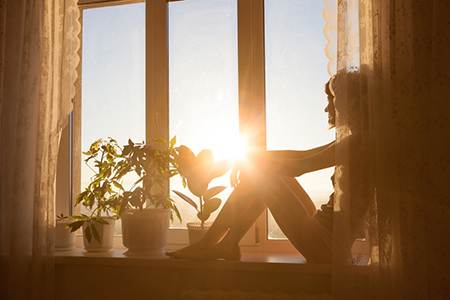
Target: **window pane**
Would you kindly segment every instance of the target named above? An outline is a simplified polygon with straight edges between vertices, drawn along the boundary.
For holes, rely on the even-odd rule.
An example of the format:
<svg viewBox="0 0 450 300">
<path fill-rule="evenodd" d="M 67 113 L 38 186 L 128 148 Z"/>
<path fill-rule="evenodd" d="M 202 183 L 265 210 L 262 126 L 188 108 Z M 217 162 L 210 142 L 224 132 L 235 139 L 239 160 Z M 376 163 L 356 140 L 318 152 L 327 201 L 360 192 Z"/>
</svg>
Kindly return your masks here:
<svg viewBox="0 0 450 300">
<path fill-rule="evenodd" d="M 169 4 L 169 21 L 170 111 L 170 136 L 176 135 L 178 144 L 184 144 L 193 149 L 195 153 L 206 148 L 212 149 L 217 159 L 232 159 L 236 149 L 235 145 L 239 135 L 237 72 L 237 7 L 236 0 L 186 0 Z M 183 218 L 183 223 L 174 222 L 173 227 L 184 227 L 187 222 L 197 221 L 195 210 L 178 197 L 174 195 Z M 187 190 L 183 190 L 180 181 L 176 178 L 171 181 L 171 189 L 179 190 L 191 195 Z M 228 175 L 213 182 L 210 186 L 221 185 L 229 186 Z M 222 199 L 226 199 L 231 189 L 220 194 Z"/>
<path fill-rule="evenodd" d="M 82 110 L 82 132 L 81 143 L 82 149 L 86 150 L 93 141 L 99 138 L 114 137 L 122 146 L 130 138 L 136 141 L 144 141 L 145 137 L 145 4 L 139 4 L 123 5 L 83 10 Z M 81 169 L 82 190 L 88 183 L 93 172 L 83 162 Z"/>
<path fill-rule="evenodd" d="M 323 1 L 311 0 L 265 0 L 266 81 L 267 135 L 268 150 L 274 150 L 287 149 L 302 150 L 326 144 L 334 139 L 334 130 L 328 130 L 327 115 L 324 110 L 327 104 L 327 98 L 324 92 L 324 86 L 329 77 L 327 70 L 327 59 L 325 55 L 326 41 L 323 34 L 324 22 L 322 17 L 323 9 Z M 333 168 L 304 175 L 298 179 L 318 208 L 321 204 L 326 203 L 333 190 L 330 178 L 333 172 Z M 281 239 L 286 238 L 270 215 L 268 222 L 268 239 Z"/>
</svg>

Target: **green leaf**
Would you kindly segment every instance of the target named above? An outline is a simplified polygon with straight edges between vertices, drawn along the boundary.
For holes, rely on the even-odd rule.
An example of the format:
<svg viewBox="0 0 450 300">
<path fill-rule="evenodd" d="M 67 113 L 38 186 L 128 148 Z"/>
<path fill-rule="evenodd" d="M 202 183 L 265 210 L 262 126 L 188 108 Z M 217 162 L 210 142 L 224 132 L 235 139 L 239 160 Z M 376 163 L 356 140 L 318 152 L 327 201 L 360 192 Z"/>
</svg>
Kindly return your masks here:
<svg viewBox="0 0 450 300">
<path fill-rule="evenodd" d="M 205 211 L 201 212 L 199 212 L 197 213 L 197 217 L 202 221 L 204 222 L 209 218 L 211 214 Z"/>
<path fill-rule="evenodd" d="M 84 191 L 77 196 L 76 200 L 75 204 L 76 202 L 76 206 L 77 205 L 84 200 L 84 198 L 88 195 L 89 191 L 87 190 Z"/>
<path fill-rule="evenodd" d="M 211 179 L 212 179 L 223 176 L 229 169 L 230 167 L 229 163 L 226 161 L 218 161 L 220 162 L 216 162 L 212 168 L 211 173 Z"/>
<path fill-rule="evenodd" d="M 177 141 L 176 140 L 176 136 L 175 136 L 171 138 L 169 144 L 172 149 L 175 145 Z"/>
<path fill-rule="evenodd" d="M 175 204 L 173 203 L 171 203 L 171 208 L 175 213 L 180 223 L 182 222 L 182 218 L 179 210 Z M 173 201 L 172 199 L 169 200 Z"/>
<path fill-rule="evenodd" d="M 197 205 L 191 198 L 184 194 L 178 191 L 173 190 L 174 193 L 176 194 L 182 199 L 192 206 L 197 210 L 198 210 L 198 206 Z"/>
<path fill-rule="evenodd" d="M 90 228 L 90 224 L 88 224 L 85 228 L 84 233 L 86 237 L 86 239 L 90 242 L 92 238 L 91 230 Z"/>
<path fill-rule="evenodd" d="M 96 241 L 101 242 L 101 238 L 99 234 L 95 225 L 93 224 L 91 224 L 92 232 L 93 235 Z"/>
<path fill-rule="evenodd" d="M 110 154 L 107 154 L 106 158 L 108 161 L 108 162 L 112 163 L 114 161 L 114 157 Z"/>
<path fill-rule="evenodd" d="M 192 171 L 192 169 L 195 165 L 197 160 L 195 155 L 189 147 L 182 145 L 176 148 L 177 154 L 175 158 L 177 166 L 177 168 L 180 174 L 184 177 L 189 175 Z"/>
<path fill-rule="evenodd" d="M 218 198 L 210 198 L 212 199 L 205 200 L 205 204 L 204 205 L 203 210 L 209 213 L 211 213 L 215 211 L 219 208 L 222 201 Z"/>
<path fill-rule="evenodd" d="M 203 179 L 205 178 L 200 178 L 194 177 L 196 178 L 189 178 L 191 179 L 187 182 L 188 186 L 189 189 L 191 193 L 199 197 L 203 196 L 206 191 L 207 191 L 209 182 L 209 181 Z"/>
<path fill-rule="evenodd" d="M 178 171 L 174 169 L 170 169 L 172 170 L 169 170 L 169 174 L 168 175 L 170 179 L 172 177 L 178 175 Z"/>
<path fill-rule="evenodd" d="M 224 186 L 216 186 L 211 188 L 205 192 L 203 197 L 205 201 L 213 197 L 221 192 L 227 188 Z"/>
<path fill-rule="evenodd" d="M 102 141 L 101 139 L 97 139 L 97 140 L 93 142 L 90 146 L 89 151 L 91 153 L 96 153 L 99 149 L 99 147 Z"/>
<path fill-rule="evenodd" d="M 60 215 L 56 215 L 57 221 L 58 223 L 58 221 L 60 222 L 64 220 L 69 219 L 69 217 L 64 215 L 62 212 Z"/>
<path fill-rule="evenodd" d="M 118 182 L 114 180 L 113 179 L 112 184 L 117 188 L 118 188 L 123 191 L 124 189 L 122 185 Z"/>
<path fill-rule="evenodd" d="M 83 214 L 79 215 L 74 215 L 70 217 L 74 220 L 78 220 L 76 221 L 82 220 L 86 221 L 86 220 L 90 218 L 87 215 Z"/>
<path fill-rule="evenodd" d="M 127 146 L 124 146 L 122 153 L 123 156 L 125 156 L 129 154 L 130 152 L 131 154 L 131 147 L 129 145 L 125 145 Z"/>
<path fill-rule="evenodd" d="M 117 144 L 117 140 L 111 137 L 108 137 L 108 139 L 109 139 L 111 143 L 116 144 Z"/>
<path fill-rule="evenodd" d="M 71 232 L 74 232 L 80 228 L 86 221 L 84 220 L 81 220 L 73 222 L 68 225 L 71 230 Z"/>
<path fill-rule="evenodd" d="M 210 149 L 202 149 L 198 154 L 196 163 L 200 166 L 208 167 L 212 167 L 214 162 L 214 158 L 213 153 Z"/>
<path fill-rule="evenodd" d="M 97 217 L 93 218 L 93 221 L 98 223 L 107 225 L 109 224 L 104 218 L 100 217 Z"/>
<path fill-rule="evenodd" d="M 92 152 L 90 151 L 86 151 L 81 153 L 87 156 L 91 156 L 92 154 Z"/>
</svg>

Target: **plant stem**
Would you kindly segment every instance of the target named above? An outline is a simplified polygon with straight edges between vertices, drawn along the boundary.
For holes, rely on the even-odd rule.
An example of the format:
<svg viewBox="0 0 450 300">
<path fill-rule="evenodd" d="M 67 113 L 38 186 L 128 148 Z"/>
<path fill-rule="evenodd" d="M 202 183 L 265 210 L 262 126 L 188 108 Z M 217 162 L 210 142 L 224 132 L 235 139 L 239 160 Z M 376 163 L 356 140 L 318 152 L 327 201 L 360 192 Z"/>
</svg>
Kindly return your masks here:
<svg viewBox="0 0 450 300">
<path fill-rule="evenodd" d="M 199 197 L 200 201 L 200 213 L 203 217 L 203 196 L 201 196 Z M 201 228 L 203 231 L 204 227 L 204 221 L 202 217 L 201 222 Z"/>
<path fill-rule="evenodd" d="M 88 167 L 93 173 L 96 173 L 96 170 L 90 166 L 88 162 L 85 162 L 85 163 Z M 93 177 L 92 175 L 91 178 Z"/>
<path fill-rule="evenodd" d="M 92 218 L 94 215 L 99 209 L 98 205 L 96 208 L 95 207 L 90 216 Z M 97 216 L 99 216 L 98 214 Z"/>
</svg>

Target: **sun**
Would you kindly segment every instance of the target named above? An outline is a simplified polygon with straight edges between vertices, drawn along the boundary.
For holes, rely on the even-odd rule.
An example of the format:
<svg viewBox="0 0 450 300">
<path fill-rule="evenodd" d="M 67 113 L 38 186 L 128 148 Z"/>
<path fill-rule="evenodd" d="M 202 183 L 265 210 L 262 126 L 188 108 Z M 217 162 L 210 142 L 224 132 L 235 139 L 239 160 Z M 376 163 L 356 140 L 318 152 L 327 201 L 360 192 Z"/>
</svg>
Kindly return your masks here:
<svg viewBox="0 0 450 300">
<path fill-rule="evenodd" d="M 247 154 L 248 149 L 248 145 L 247 140 L 244 136 L 228 134 L 229 135 L 221 135 L 215 140 L 211 144 L 211 149 L 213 152 L 216 161 L 225 160 L 231 163 L 244 160 Z"/>
</svg>

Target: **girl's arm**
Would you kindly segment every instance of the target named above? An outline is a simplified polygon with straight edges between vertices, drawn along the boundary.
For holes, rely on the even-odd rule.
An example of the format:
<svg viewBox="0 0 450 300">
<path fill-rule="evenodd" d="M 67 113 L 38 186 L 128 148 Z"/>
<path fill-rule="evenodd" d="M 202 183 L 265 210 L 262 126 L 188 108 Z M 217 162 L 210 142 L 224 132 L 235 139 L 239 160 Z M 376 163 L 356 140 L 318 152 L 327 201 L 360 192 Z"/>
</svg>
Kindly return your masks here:
<svg viewBox="0 0 450 300">
<path fill-rule="evenodd" d="M 331 167 L 335 165 L 335 145 L 336 144 L 332 143 L 320 151 L 301 159 L 296 159 L 286 160 L 281 163 L 285 166 L 281 170 L 281 174 L 285 174 L 287 176 L 291 176 L 295 177 L 311 172 Z"/>
<path fill-rule="evenodd" d="M 309 153 L 313 153 L 309 155 L 299 155 L 298 158 L 284 158 L 282 155 L 277 158 L 273 158 L 269 156 L 264 157 L 260 157 L 256 161 L 256 166 L 262 167 L 264 171 L 277 173 L 281 175 L 292 177 L 296 177 L 307 173 L 334 166 L 335 164 L 335 144 L 334 142 L 315 149 L 320 149 Z"/>
<path fill-rule="evenodd" d="M 297 151 L 299 150 L 283 150 L 267 151 L 267 158 L 272 159 L 302 159 L 320 152 L 321 151 L 325 149 L 331 145 L 334 144 L 334 141 L 325 145 L 307 150 Z"/>
</svg>

